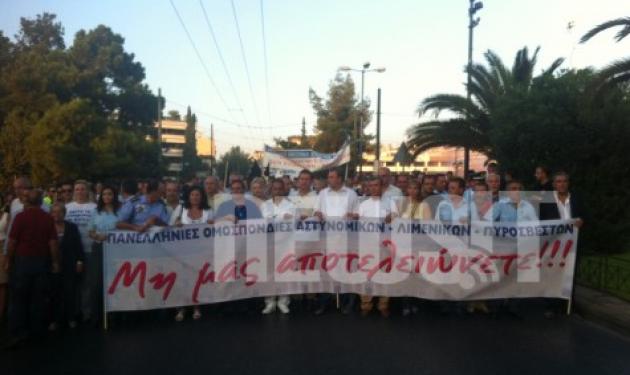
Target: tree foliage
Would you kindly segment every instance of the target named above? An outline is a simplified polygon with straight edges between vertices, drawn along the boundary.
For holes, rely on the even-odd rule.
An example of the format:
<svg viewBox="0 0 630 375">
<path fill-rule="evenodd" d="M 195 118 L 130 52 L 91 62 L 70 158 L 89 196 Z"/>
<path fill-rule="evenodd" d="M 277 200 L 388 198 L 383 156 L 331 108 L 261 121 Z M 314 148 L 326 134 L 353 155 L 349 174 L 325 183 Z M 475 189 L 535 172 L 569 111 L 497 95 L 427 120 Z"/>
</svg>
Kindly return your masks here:
<svg viewBox="0 0 630 375">
<path fill-rule="evenodd" d="M 233 146 L 230 150 L 221 156 L 217 164 L 217 174 L 221 179 L 226 175 L 226 169 L 228 174 L 233 173 L 247 176 L 250 170 L 251 164 L 249 157 L 245 152 L 243 152 L 239 146 Z"/>
<path fill-rule="evenodd" d="M 6 184 L 8 179 L 19 174 L 31 174 L 39 184 L 62 178 L 95 178 L 99 176 L 161 171 L 156 164 L 158 150 L 148 136 L 155 136 L 153 124 L 156 118 L 156 98 L 145 83 L 144 69 L 131 53 L 125 51 L 123 38 L 102 24 L 91 30 L 77 32 L 71 45 L 67 49 L 64 40 L 64 30 L 54 14 L 45 13 L 32 19 L 21 18 L 19 31 L 13 41 L 0 33 L 0 163 L 2 167 L 2 183 Z M 110 160 L 112 150 L 117 150 L 120 161 L 114 162 Z M 106 146 L 114 137 L 118 143 Z"/>
<path fill-rule="evenodd" d="M 371 147 L 369 143 L 374 137 L 369 135 L 365 135 L 364 131 L 358 132 L 362 122 L 364 130 L 370 122 L 372 114 L 369 110 L 370 100 L 365 100 L 363 106 L 355 97 L 355 86 L 351 76 L 338 74 L 330 83 L 326 98 L 319 96 L 312 88 L 309 93 L 311 105 L 317 117 L 317 122 L 315 128 L 315 137 L 313 148 L 317 151 L 329 153 L 338 151 L 345 142 L 350 141 L 355 145 L 359 142 L 363 143 L 363 148 L 366 152 Z M 352 165 L 356 165 L 359 159 L 356 147 L 352 147 Z M 364 135 L 359 138 L 359 134 Z"/>
<path fill-rule="evenodd" d="M 408 146 L 417 154 L 433 147 L 443 146 L 466 147 L 492 156 L 493 150 L 489 136 L 496 123 L 492 119 L 496 104 L 500 98 L 518 94 L 529 90 L 534 78 L 534 72 L 539 51 L 538 47 L 531 56 L 528 48 L 524 47 L 517 52 L 511 69 L 506 66 L 498 55 L 492 51 L 487 51 L 484 55 L 487 65 L 475 64 L 470 68 L 471 80 L 469 88 L 472 100 L 468 100 L 465 96 L 454 94 L 438 94 L 424 99 L 417 108 L 420 116 L 432 111 L 436 118 L 413 126 L 408 129 Z M 552 75 L 562 63 L 564 59 L 556 59 L 540 76 Z M 451 117 L 446 119 L 437 119 L 438 115 L 444 111 L 450 112 Z"/>
<path fill-rule="evenodd" d="M 597 93 L 604 91 L 608 88 L 621 83 L 626 83 L 630 82 L 630 57 L 615 61 L 603 68 L 592 82 L 589 88 Z M 600 33 L 609 29 L 617 27 L 621 28 L 614 37 L 617 43 L 630 35 L 630 17 L 625 17 L 608 21 L 596 26 L 585 34 L 581 39 L 581 43 L 585 43 Z"/>
</svg>

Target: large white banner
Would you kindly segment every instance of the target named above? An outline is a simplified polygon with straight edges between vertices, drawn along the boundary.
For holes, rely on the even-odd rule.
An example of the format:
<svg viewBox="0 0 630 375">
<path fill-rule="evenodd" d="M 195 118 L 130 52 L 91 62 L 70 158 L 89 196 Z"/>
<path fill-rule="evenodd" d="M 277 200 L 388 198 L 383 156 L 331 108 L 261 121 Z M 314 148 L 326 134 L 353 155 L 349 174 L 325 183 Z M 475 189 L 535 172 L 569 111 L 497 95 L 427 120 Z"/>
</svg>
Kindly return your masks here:
<svg viewBox="0 0 630 375">
<path fill-rule="evenodd" d="M 305 293 L 353 293 L 388 296 L 406 296 L 444 300 L 469 300 L 526 297 L 550 297 L 567 299 L 571 296 L 578 230 L 571 221 L 545 221 L 502 225 L 480 222 L 469 225 L 446 224 L 430 221 L 396 220 L 392 222 L 331 220 L 325 221 L 290 221 L 274 222 L 255 220 L 235 224 L 188 226 L 140 233 L 119 231 L 109 234 L 104 253 L 104 287 L 106 311 L 141 310 L 209 303 L 262 296 Z"/>
<path fill-rule="evenodd" d="M 296 178 L 301 170 L 306 169 L 313 172 L 321 170 L 334 168 L 345 164 L 349 162 L 351 156 L 349 143 L 345 143 L 338 152 L 329 154 L 320 153 L 310 150 L 291 150 L 275 151 L 266 145 L 262 163 L 263 167 L 269 166 L 270 176 L 277 176 L 288 175 Z"/>
</svg>

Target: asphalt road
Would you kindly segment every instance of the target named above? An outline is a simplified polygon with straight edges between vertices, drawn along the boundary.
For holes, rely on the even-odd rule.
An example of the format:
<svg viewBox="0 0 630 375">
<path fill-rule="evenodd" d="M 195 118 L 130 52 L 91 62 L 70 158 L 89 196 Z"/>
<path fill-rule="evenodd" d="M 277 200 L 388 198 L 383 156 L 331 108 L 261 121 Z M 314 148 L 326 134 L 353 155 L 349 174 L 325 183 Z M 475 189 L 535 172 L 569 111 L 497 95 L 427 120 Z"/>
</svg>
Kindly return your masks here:
<svg viewBox="0 0 630 375">
<path fill-rule="evenodd" d="M 70 332 L 60 332 L 26 345 L 14 351 L 0 351 L 0 374 L 117 374 L 381 374 L 385 375 L 414 374 L 630 374 L 630 339 L 575 315 L 548 320 L 537 311 L 526 311 L 521 318 L 502 316 L 495 318 L 484 316 L 442 316 L 435 311 L 425 310 L 413 317 L 391 316 L 388 320 L 375 315 L 364 318 L 358 315 L 346 316 L 334 312 L 318 317 L 305 313 L 282 316 L 239 315 L 223 316 L 208 311 L 200 321 L 173 322 L 171 312 L 137 314 L 106 332 L 93 328 L 83 328 Z"/>
</svg>

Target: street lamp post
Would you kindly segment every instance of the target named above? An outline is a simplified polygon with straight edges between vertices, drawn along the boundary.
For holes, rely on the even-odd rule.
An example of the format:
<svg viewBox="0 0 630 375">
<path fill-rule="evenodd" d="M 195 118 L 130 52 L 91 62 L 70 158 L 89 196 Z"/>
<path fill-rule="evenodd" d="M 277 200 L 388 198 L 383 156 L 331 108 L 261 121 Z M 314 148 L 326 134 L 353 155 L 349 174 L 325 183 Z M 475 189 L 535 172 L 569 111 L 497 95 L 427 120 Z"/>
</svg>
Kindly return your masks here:
<svg viewBox="0 0 630 375">
<path fill-rule="evenodd" d="M 483 4 L 481 1 L 469 0 L 469 8 L 468 10 L 469 18 L 468 52 L 467 77 L 467 100 L 471 102 L 471 94 L 470 90 L 471 82 L 471 75 L 473 51 L 473 34 L 474 28 L 480 23 L 480 17 L 474 18 L 474 15 L 483 8 Z M 464 169 L 463 173 L 465 179 L 467 177 L 470 161 L 470 150 L 467 145 L 464 150 Z"/>
<path fill-rule="evenodd" d="M 364 95 L 364 91 L 365 73 L 372 72 L 383 73 L 386 69 L 383 67 L 378 68 L 370 69 L 370 62 L 365 62 L 361 69 L 355 69 L 348 66 L 343 66 L 339 67 L 338 71 L 346 71 L 361 72 L 361 110 L 363 111 L 365 108 Z M 362 173 L 362 161 L 363 143 L 362 141 L 364 124 L 363 123 L 363 115 L 361 115 L 360 120 L 358 135 L 359 140 L 358 141 L 359 167 L 359 172 Z"/>
</svg>

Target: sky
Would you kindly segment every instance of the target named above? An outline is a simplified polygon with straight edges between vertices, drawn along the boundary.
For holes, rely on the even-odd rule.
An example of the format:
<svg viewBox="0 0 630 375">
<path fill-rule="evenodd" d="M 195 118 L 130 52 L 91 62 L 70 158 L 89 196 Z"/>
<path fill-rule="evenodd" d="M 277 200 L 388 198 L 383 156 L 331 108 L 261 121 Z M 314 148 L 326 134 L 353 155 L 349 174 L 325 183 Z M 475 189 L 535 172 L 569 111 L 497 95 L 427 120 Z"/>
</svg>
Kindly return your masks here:
<svg viewBox="0 0 630 375">
<path fill-rule="evenodd" d="M 65 29 L 66 44 L 71 45 L 75 33 L 81 29 L 89 30 L 100 24 L 106 25 L 125 38 L 125 47 L 145 68 L 147 85 L 156 93 L 159 87 L 166 99 L 166 111 L 173 109 L 184 113 L 188 104 L 199 118 L 198 129 L 209 135 L 210 123 L 214 124 L 216 144 L 220 154 L 237 145 L 250 152 L 272 142 L 273 138 L 299 133 L 304 116 L 309 134 L 313 133 L 316 117 L 309 103 L 309 87 L 324 96 L 340 65 L 359 68 L 367 61 L 374 68 L 385 67 L 385 73 L 366 73 L 364 91 L 375 111 L 377 88 L 382 89 L 382 142 L 397 145 L 404 140 L 407 127 L 420 121 L 415 111 L 422 98 L 438 93 L 466 93 L 464 88 L 468 37 L 467 18 L 468 0 L 106 0 L 0 0 L 0 29 L 10 37 L 18 31 L 20 17 L 32 18 L 43 11 L 55 13 Z M 615 43 L 613 30 L 602 34 L 586 44 L 578 44 L 579 38 L 593 26 L 614 18 L 630 16 L 630 0 L 483 0 L 484 8 L 477 14 L 481 19 L 474 35 L 474 60 L 481 63 L 485 50 L 494 50 L 509 67 L 518 49 L 527 46 L 532 50 L 540 46 L 537 70 L 542 70 L 558 57 L 566 57 L 565 68 L 600 67 L 629 54 L 630 40 Z M 203 9 L 214 32 L 220 53 L 215 46 Z M 374 135 L 376 127 L 374 119 L 365 131 Z M 360 93 L 360 73 L 352 73 Z"/>
</svg>

